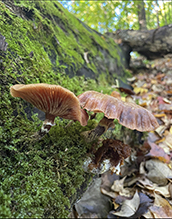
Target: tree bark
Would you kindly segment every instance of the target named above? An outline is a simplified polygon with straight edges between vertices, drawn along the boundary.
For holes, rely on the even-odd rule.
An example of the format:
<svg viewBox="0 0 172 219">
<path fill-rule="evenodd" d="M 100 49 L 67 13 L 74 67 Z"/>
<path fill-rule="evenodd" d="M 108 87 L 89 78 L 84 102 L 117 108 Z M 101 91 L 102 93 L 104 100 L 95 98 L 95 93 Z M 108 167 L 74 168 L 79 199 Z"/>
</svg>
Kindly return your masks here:
<svg viewBox="0 0 172 219">
<path fill-rule="evenodd" d="M 167 54 L 172 53 L 172 24 L 170 24 L 156 29 L 150 30 L 118 30 L 114 33 L 105 33 L 111 37 L 119 44 L 123 47 L 127 47 L 127 45 L 130 49 L 130 51 L 136 51 L 140 54 L 145 56 L 147 59 L 151 60 L 162 57 Z"/>
<path fill-rule="evenodd" d="M 145 9 L 144 5 L 144 1 L 142 0 L 139 2 L 138 3 L 138 18 L 140 29 L 141 30 L 147 30 L 146 19 Z"/>
</svg>

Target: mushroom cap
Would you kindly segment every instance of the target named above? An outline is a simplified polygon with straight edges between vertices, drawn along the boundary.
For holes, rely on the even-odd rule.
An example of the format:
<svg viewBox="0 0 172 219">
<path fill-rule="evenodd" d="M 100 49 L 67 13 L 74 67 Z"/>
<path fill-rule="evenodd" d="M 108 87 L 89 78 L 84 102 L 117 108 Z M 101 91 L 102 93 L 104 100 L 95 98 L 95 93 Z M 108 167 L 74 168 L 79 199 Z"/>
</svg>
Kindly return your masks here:
<svg viewBox="0 0 172 219">
<path fill-rule="evenodd" d="M 55 117 L 58 116 L 65 119 L 68 119 L 76 121 L 76 120 L 80 122 L 82 126 L 88 125 L 87 124 L 88 118 L 88 114 L 80 107 L 80 103 L 78 99 L 73 92 L 69 91 L 69 90 L 58 85 L 52 85 L 43 83 L 40 83 L 36 84 L 30 84 L 26 85 L 22 84 L 17 84 L 10 87 L 10 92 L 13 97 L 19 97 L 29 102 L 42 111 L 49 115 L 51 115 Z"/>
<path fill-rule="evenodd" d="M 145 131 L 149 131 L 153 130 L 159 126 L 159 125 L 156 119 L 151 112 L 150 112 L 146 109 L 134 103 L 128 102 L 123 102 L 122 100 L 109 95 L 104 94 L 94 91 L 86 91 L 78 96 L 81 106 L 85 109 L 89 111 L 98 112 L 103 112 L 105 117 L 109 119 L 117 119 L 120 124 L 128 128 L 133 130 L 135 129 L 142 132 Z"/>
</svg>

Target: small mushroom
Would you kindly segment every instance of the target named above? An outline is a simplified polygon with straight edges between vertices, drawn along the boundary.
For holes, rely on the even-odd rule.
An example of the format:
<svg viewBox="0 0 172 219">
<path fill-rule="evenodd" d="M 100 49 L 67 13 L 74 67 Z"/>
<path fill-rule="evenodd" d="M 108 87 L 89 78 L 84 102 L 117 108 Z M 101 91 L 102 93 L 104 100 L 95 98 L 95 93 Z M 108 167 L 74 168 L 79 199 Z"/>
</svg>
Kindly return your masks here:
<svg viewBox="0 0 172 219">
<path fill-rule="evenodd" d="M 19 97 L 29 102 L 42 111 L 45 112 L 45 119 L 41 128 L 39 132 L 37 133 L 39 137 L 43 137 L 46 133 L 48 133 L 51 127 L 55 125 L 54 122 L 55 117 L 58 116 L 62 118 L 77 121 L 79 121 L 83 127 L 84 126 L 87 125 L 88 118 L 88 114 L 85 110 L 81 109 L 79 100 L 78 99 L 73 92 L 69 91 L 69 90 L 58 85 L 52 85 L 43 83 L 39 83 L 37 84 L 30 84 L 26 85 L 22 84 L 17 84 L 10 87 L 10 92 L 13 97 Z"/>
<path fill-rule="evenodd" d="M 114 126 L 113 119 L 117 119 L 120 124 L 128 128 L 133 130 L 135 129 L 141 132 L 148 131 L 150 131 L 156 129 L 159 125 L 156 119 L 151 112 L 150 112 L 146 109 L 134 103 L 130 102 L 125 102 L 118 98 L 108 95 L 104 94 L 94 91 L 86 91 L 78 96 L 78 98 L 80 102 L 82 108 L 95 113 L 101 112 L 105 113 L 103 119 L 99 122 L 98 126 L 94 129 L 83 133 L 83 134 L 89 143 L 90 142 L 94 140 L 100 136 L 109 128 Z"/>
</svg>

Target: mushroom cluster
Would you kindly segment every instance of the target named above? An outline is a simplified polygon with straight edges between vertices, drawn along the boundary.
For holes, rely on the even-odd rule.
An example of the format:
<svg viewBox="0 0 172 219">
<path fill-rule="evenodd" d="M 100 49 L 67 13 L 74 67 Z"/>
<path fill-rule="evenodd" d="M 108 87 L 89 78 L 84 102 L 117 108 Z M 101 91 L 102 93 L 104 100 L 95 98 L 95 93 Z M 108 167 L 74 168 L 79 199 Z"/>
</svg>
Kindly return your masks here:
<svg viewBox="0 0 172 219">
<path fill-rule="evenodd" d="M 117 119 L 120 124 L 128 128 L 133 130 L 135 129 L 141 132 L 148 131 L 150 131 L 156 129 L 159 125 L 156 119 L 153 114 L 146 109 L 134 103 L 130 102 L 126 102 L 122 101 L 119 97 L 115 97 L 110 95 L 104 94 L 94 91 L 86 91 L 78 96 L 78 98 L 80 102 L 82 108 L 92 112 L 97 113 L 101 112 L 104 113 L 104 116 L 102 120 L 101 120 L 96 128 L 89 131 L 84 132 L 83 134 L 88 142 L 90 142 L 94 140 L 100 136 L 111 127 L 114 127 L 114 119 Z"/>
<path fill-rule="evenodd" d="M 86 111 L 80 107 L 80 103 L 78 99 L 73 92 L 69 91 L 69 90 L 58 85 L 52 85 L 43 83 L 39 83 L 37 84 L 30 84 L 26 85 L 22 84 L 17 84 L 10 87 L 10 92 L 13 97 L 19 97 L 30 103 L 42 111 L 45 112 L 45 119 L 42 126 L 40 130 L 37 134 L 38 134 L 39 138 L 42 138 L 45 134 L 49 132 L 50 128 L 55 125 L 54 123 L 55 117 L 59 116 L 58 117 L 75 121 L 79 121 L 83 127 L 87 125 L 88 117 L 88 115 Z"/>
</svg>

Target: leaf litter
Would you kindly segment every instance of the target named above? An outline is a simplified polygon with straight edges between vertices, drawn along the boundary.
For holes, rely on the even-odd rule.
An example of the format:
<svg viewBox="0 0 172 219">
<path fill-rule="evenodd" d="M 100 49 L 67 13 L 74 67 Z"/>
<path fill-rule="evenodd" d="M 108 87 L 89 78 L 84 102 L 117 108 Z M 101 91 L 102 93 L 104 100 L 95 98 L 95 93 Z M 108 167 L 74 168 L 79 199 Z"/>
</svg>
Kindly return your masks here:
<svg viewBox="0 0 172 219">
<path fill-rule="evenodd" d="M 130 133 L 130 141 L 127 142 L 125 132 L 123 140 L 124 144 L 128 143 L 131 148 L 131 155 L 123 160 L 121 156 L 117 159 L 121 162 L 120 175 L 117 175 L 110 170 L 96 177 L 102 182 L 94 185 L 96 186 L 89 192 L 85 192 L 87 198 L 85 198 L 85 194 L 73 207 L 73 212 L 75 209 L 75 214 L 73 213 L 73 218 L 83 218 L 85 217 L 96 218 L 171 218 L 172 216 L 172 56 L 168 55 L 163 58 L 153 61 L 149 64 L 149 68 L 142 70 L 139 69 L 133 77 L 128 79 L 128 83 L 133 87 L 133 90 L 126 89 L 122 87 L 116 88 L 112 86 L 112 92 L 119 92 L 123 93 L 127 96 L 122 98 L 126 101 L 134 101 L 139 105 L 147 109 L 153 113 L 157 120 L 160 126 L 154 131 L 148 132 L 146 137 L 144 136 L 143 142 L 139 141 L 136 146 L 131 139 Z M 101 137 L 99 142 L 104 141 Z M 111 200 L 111 205 L 109 205 L 109 200 Z"/>
</svg>

